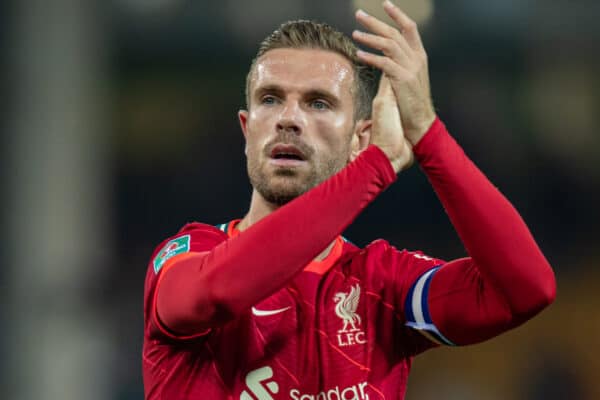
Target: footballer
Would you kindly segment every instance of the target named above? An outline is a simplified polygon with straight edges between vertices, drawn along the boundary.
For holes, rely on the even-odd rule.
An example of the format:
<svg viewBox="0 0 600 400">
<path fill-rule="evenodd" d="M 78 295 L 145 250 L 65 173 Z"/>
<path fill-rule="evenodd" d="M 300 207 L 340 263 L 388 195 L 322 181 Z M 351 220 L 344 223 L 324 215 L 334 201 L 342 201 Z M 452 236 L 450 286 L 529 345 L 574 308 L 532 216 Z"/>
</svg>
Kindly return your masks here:
<svg viewBox="0 0 600 400">
<path fill-rule="evenodd" d="M 555 274 L 517 211 L 462 150 L 433 109 L 430 93 L 427 58 L 416 24 L 390 1 L 382 6 L 394 22 L 393 27 L 359 9 L 355 18 L 366 30 L 353 32 L 352 39 L 325 24 L 308 21 L 287 21 L 263 41 L 249 69 L 246 86 L 247 107 L 237 114 L 245 141 L 248 175 L 253 188 L 247 213 L 222 224 L 190 223 L 158 245 L 151 257 L 145 282 L 143 373 L 146 399 L 333 400 L 403 399 L 413 357 L 438 346 L 461 346 L 484 341 L 526 322 L 555 300 Z M 381 238 L 361 249 L 341 236 L 352 221 L 414 162 L 424 171 L 467 251 L 468 257 L 446 261 L 417 251 L 399 250 Z M 403 224 L 402 216 L 409 211 L 399 204 L 389 224 Z M 359 51 L 354 42 L 379 52 Z"/>
</svg>

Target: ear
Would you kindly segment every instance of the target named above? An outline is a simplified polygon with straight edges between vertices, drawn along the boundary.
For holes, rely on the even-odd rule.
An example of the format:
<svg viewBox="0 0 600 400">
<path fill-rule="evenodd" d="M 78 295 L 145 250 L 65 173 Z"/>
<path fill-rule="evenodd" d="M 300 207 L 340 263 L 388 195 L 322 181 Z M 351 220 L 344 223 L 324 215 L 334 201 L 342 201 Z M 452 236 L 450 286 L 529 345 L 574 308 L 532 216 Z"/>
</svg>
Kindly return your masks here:
<svg viewBox="0 0 600 400">
<path fill-rule="evenodd" d="M 372 124 L 372 120 L 368 119 L 369 120 L 361 120 L 357 121 L 353 135 L 351 141 L 351 151 L 350 155 L 349 162 L 353 161 L 361 152 L 367 148 L 370 142 L 370 137 Z"/>
<path fill-rule="evenodd" d="M 241 129 L 245 139 L 246 139 L 245 152 L 246 155 L 247 153 L 247 137 L 248 129 L 247 131 L 248 111 L 246 110 L 239 110 L 238 113 L 238 117 Z"/>
</svg>

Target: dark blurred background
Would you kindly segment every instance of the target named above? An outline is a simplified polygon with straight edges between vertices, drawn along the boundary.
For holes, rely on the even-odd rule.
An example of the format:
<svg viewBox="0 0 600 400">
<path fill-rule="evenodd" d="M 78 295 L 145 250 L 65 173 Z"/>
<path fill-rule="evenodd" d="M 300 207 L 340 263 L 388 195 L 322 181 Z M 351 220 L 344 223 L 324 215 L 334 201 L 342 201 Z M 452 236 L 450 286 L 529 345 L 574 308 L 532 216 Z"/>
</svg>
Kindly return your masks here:
<svg viewBox="0 0 600 400">
<path fill-rule="evenodd" d="M 246 1 L 116 0 L 101 2 L 86 0 L 25 0 L 0 2 L 0 23 L 2 215 L 0 286 L 1 317 L 0 344 L 0 392 L 10 399 L 143 399 L 141 375 L 142 298 L 146 264 L 155 245 L 192 219 L 213 224 L 244 216 L 251 189 L 246 177 L 243 140 L 235 112 L 244 105 L 244 78 L 259 41 L 284 20 L 306 18 L 329 22 L 349 34 L 356 27 L 352 14 L 357 3 L 369 9 L 369 1 L 265 0 Z M 462 349 L 443 349 L 428 352 L 416 360 L 406 399 L 600 399 L 600 217 L 600 2 L 593 0 L 457 1 L 395 0 L 419 21 L 429 57 L 433 96 L 438 113 L 465 150 L 520 211 L 558 274 L 558 301 L 534 321 L 491 342 Z M 413 167 L 357 219 L 344 235 L 361 246 L 381 236 L 400 248 L 418 249 L 447 260 L 466 254 L 423 174 Z"/>
</svg>

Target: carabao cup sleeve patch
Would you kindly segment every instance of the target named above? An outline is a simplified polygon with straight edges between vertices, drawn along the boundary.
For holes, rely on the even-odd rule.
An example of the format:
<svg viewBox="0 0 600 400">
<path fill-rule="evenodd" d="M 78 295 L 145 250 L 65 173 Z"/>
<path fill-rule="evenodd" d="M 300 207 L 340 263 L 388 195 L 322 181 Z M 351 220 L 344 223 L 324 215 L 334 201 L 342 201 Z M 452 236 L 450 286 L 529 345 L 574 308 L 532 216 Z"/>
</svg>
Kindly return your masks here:
<svg viewBox="0 0 600 400">
<path fill-rule="evenodd" d="M 179 254 L 185 253 L 190 251 L 190 235 L 183 235 L 185 236 L 178 237 L 167 242 L 154 258 L 153 263 L 154 270 L 156 274 L 158 273 L 166 261 L 172 257 Z"/>
</svg>

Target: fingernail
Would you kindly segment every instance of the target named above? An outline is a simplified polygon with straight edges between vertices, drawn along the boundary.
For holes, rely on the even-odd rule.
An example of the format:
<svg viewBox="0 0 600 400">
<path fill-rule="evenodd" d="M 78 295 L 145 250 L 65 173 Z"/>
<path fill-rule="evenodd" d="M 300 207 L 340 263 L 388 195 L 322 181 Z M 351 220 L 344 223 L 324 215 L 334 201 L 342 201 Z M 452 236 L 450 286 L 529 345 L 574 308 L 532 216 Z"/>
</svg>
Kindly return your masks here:
<svg viewBox="0 0 600 400">
<path fill-rule="evenodd" d="M 383 4 L 385 5 L 383 6 L 394 7 L 396 6 L 389 0 L 385 0 Z"/>
<path fill-rule="evenodd" d="M 358 30 L 354 30 L 353 33 L 355 35 L 360 36 L 364 35 L 362 34 L 364 33 Z"/>
<path fill-rule="evenodd" d="M 361 50 L 357 50 L 356 53 L 357 57 L 362 57 L 366 54 L 365 52 Z"/>
<path fill-rule="evenodd" d="M 357 16 L 363 17 L 367 17 L 369 15 L 366 12 L 361 9 L 358 9 L 356 13 Z"/>
</svg>

